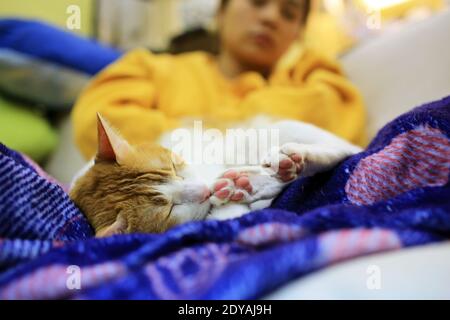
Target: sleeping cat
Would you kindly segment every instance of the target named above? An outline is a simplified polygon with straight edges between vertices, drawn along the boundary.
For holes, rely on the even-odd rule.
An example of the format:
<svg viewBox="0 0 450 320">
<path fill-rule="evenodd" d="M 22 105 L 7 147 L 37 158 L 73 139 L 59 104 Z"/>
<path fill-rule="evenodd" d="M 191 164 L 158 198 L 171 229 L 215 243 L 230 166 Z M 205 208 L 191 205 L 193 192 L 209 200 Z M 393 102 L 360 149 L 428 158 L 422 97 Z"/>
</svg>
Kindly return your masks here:
<svg viewBox="0 0 450 320">
<path fill-rule="evenodd" d="M 276 132 L 278 140 L 274 143 L 253 145 L 253 149 L 248 151 L 268 155 L 258 164 L 247 163 L 243 166 L 228 166 L 221 164 L 190 163 L 186 164 L 180 156 L 171 151 L 173 147 L 167 134 L 160 140 L 163 145 L 149 144 L 132 146 L 98 114 L 98 148 L 96 157 L 83 168 L 73 180 L 69 195 L 86 216 L 99 237 L 117 234 L 138 232 L 145 233 L 161 233 L 176 225 L 193 220 L 214 219 L 228 219 L 238 217 L 253 210 L 267 208 L 285 186 L 299 177 L 306 177 L 330 169 L 345 158 L 359 152 L 359 148 L 315 126 L 297 121 L 274 121 L 268 118 L 259 117 L 246 122 L 247 128 L 262 128 Z M 240 152 L 235 146 L 232 152 Z"/>
</svg>

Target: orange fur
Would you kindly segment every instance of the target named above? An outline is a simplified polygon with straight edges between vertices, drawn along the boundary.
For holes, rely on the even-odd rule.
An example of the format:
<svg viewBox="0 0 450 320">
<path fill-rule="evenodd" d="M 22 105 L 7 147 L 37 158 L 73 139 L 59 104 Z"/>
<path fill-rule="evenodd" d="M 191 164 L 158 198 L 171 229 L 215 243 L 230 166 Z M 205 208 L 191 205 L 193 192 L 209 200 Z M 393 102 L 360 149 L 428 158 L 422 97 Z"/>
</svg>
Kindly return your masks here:
<svg viewBox="0 0 450 320">
<path fill-rule="evenodd" d="M 103 236 L 121 233 L 141 232 L 145 233 L 162 232 L 178 223 L 170 216 L 172 201 L 154 187 L 168 182 L 172 179 L 178 179 L 172 153 L 168 150 L 158 145 L 150 144 L 132 147 L 99 116 L 99 144 L 95 164 L 81 177 L 77 180 L 70 192 L 70 197 L 85 215 L 96 231 L 97 236 Z"/>
</svg>

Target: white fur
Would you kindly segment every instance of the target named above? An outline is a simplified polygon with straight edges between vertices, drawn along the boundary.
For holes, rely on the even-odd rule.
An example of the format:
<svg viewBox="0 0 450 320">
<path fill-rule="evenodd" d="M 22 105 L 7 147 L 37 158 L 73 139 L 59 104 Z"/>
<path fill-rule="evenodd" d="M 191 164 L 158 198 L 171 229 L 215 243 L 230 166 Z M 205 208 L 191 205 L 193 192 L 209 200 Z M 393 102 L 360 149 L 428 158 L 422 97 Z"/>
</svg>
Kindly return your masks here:
<svg viewBox="0 0 450 320">
<path fill-rule="evenodd" d="M 313 125 L 293 120 L 277 121 L 265 116 L 259 116 L 238 125 L 234 128 L 265 130 L 276 130 L 279 134 L 279 143 L 277 144 L 273 141 L 266 145 L 256 145 L 252 144 L 249 137 L 246 138 L 246 146 L 252 146 L 247 152 L 266 156 L 257 164 L 246 163 L 238 167 L 230 165 L 198 163 L 188 164 L 182 172 L 176 172 L 180 179 L 159 187 L 160 191 L 172 199 L 173 204 L 172 213 L 181 223 L 193 220 L 212 219 L 224 220 L 239 217 L 253 210 L 266 208 L 288 183 L 282 182 L 277 175 L 277 170 L 279 162 L 293 154 L 298 154 L 302 156 L 304 168 L 297 177 L 306 177 L 330 169 L 345 158 L 361 151 L 361 149 L 334 135 Z M 231 168 L 247 173 L 252 189 L 251 195 L 245 191 L 244 199 L 238 203 L 227 200 L 221 200 L 213 195 L 205 201 L 205 188 L 212 190 L 215 183 L 225 171 Z M 160 141 L 163 146 L 173 150 L 171 132 L 163 135 Z M 71 185 L 72 187 L 78 178 L 87 172 L 94 163 L 92 159 L 74 178 Z M 227 188 L 235 190 L 234 182 L 230 181 Z M 226 145 L 227 150 L 236 153 L 240 152 Z M 224 154 L 222 163 L 226 163 Z"/>
<path fill-rule="evenodd" d="M 288 183 L 282 182 L 276 174 L 276 169 L 280 161 L 293 154 L 300 154 L 303 158 L 304 168 L 298 177 L 304 177 L 311 176 L 319 172 L 328 170 L 347 157 L 361 151 L 360 148 L 328 132 L 313 125 L 297 121 L 288 120 L 284 121 L 274 121 L 268 117 L 260 116 L 236 126 L 245 129 L 249 128 L 260 129 L 274 129 L 279 131 L 279 145 L 270 144 L 261 147 L 251 149 L 250 152 L 268 155 L 260 162 L 269 166 L 268 168 L 258 165 L 246 165 L 238 167 L 227 165 L 216 165 L 201 163 L 188 164 L 189 180 L 185 181 L 185 188 L 196 189 L 188 184 L 200 181 L 205 184 L 212 190 L 214 184 L 222 175 L 225 171 L 231 168 L 241 172 L 247 172 L 253 190 L 251 194 L 244 192 L 245 196 L 243 200 L 238 203 L 231 201 L 221 200 L 214 196 L 209 198 L 209 215 L 204 216 L 208 219 L 216 219 L 221 220 L 239 217 L 251 211 L 268 207 L 274 199 Z M 204 213 L 205 207 L 204 203 L 193 206 L 191 202 L 189 209 L 184 211 L 183 220 L 198 219 L 200 215 Z M 170 132 L 162 137 L 161 142 L 165 147 L 171 149 Z M 234 184 L 230 182 L 228 188 L 233 190 Z M 251 145 L 247 140 L 247 146 Z"/>
</svg>

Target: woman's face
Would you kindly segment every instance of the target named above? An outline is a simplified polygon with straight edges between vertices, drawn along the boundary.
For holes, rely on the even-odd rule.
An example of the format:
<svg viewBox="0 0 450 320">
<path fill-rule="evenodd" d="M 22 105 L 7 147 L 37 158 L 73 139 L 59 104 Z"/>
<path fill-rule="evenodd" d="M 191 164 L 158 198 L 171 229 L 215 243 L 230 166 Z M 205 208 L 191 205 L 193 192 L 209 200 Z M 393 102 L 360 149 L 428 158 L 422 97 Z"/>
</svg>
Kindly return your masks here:
<svg viewBox="0 0 450 320">
<path fill-rule="evenodd" d="M 221 50 L 226 51 L 243 64 L 257 68 L 271 69 L 290 46 L 297 37 L 302 26 L 303 13 L 303 9 L 302 5 L 305 0 L 230 0 L 226 7 L 220 11 L 218 19 L 221 38 Z"/>
</svg>

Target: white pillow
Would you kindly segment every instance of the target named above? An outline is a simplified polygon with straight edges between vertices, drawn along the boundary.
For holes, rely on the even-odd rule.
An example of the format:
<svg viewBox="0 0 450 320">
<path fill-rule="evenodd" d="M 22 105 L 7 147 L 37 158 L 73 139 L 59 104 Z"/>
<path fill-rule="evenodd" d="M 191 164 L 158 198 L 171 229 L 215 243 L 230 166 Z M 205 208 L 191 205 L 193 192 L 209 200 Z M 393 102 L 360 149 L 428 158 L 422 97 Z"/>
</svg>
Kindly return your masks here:
<svg viewBox="0 0 450 320">
<path fill-rule="evenodd" d="M 424 21 L 409 25 L 401 30 L 382 35 L 364 44 L 342 57 L 341 61 L 348 76 L 362 92 L 368 111 L 369 120 L 368 127 L 369 137 L 372 138 L 378 130 L 391 120 L 415 107 L 450 95 L 450 9 Z"/>
<path fill-rule="evenodd" d="M 399 251 L 377 254 L 348 261 L 329 267 L 297 280 L 292 281 L 264 298 L 269 300 L 316 299 L 443 299 L 450 299 L 450 241 L 434 244 L 404 249 Z"/>
</svg>

